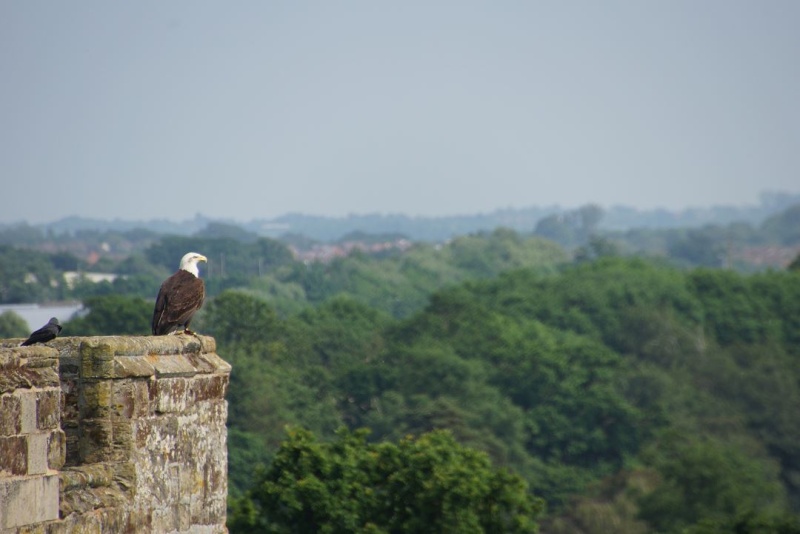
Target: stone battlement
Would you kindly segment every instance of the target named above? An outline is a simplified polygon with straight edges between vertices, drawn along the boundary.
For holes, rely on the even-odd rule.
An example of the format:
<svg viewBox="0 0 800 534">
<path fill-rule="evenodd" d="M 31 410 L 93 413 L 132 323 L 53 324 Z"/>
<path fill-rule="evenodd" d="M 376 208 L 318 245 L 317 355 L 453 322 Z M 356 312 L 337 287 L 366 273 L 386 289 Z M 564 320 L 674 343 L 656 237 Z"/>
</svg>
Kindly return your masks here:
<svg viewBox="0 0 800 534">
<path fill-rule="evenodd" d="M 67 337 L 31 347 L 17 347 L 21 340 L 0 340 L 0 534 L 20 533 L 145 532 L 226 532 L 227 462 L 226 433 L 227 404 L 224 399 L 229 381 L 230 366 L 217 355 L 213 337 L 179 335 L 152 337 Z"/>
</svg>

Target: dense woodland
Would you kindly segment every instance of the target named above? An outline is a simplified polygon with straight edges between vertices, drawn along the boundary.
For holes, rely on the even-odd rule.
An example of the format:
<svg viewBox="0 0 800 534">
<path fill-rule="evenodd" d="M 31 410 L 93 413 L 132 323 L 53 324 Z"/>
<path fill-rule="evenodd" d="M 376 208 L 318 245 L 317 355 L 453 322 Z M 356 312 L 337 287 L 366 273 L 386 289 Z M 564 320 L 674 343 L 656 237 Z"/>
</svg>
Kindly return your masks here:
<svg viewBox="0 0 800 534">
<path fill-rule="evenodd" d="M 593 230 L 591 209 L 542 223 L 529 235 L 505 229 L 374 254 L 358 252 L 326 262 L 297 262 L 287 244 L 226 225 L 212 225 L 192 236 L 161 236 L 148 231 L 84 235 L 126 250 L 100 258 L 99 267 L 121 275 L 114 282 L 63 284 L 62 271 L 85 268 L 76 253 L 8 244 L 0 247 L 0 301 L 11 302 L 80 299 L 87 312 L 65 323 L 63 335 L 148 334 L 154 295 L 184 252 L 195 249 L 210 257 L 208 270 L 202 269 L 209 296 L 192 329 L 216 337 L 219 353 L 233 364 L 229 397 L 229 441 L 230 527 L 232 532 L 392 532 L 703 533 L 800 533 L 800 260 L 783 269 L 723 269 L 724 260 L 696 261 L 711 250 L 730 250 L 732 227 L 660 231 L 658 248 L 634 248 L 624 233 L 600 235 Z M 791 208 L 740 235 L 745 239 L 800 244 L 797 208 Z M 0 336 L 23 336 L 19 322 L 10 313 L 0 315 Z M 692 244 L 683 255 L 670 239 Z"/>
</svg>

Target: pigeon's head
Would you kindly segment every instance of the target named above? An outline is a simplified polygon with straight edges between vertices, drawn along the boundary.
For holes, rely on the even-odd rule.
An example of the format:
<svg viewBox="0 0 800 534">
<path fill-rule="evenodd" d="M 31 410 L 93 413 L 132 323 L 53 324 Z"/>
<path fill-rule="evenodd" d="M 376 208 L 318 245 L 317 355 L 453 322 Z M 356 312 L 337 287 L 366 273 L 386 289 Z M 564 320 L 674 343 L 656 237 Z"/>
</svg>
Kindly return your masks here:
<svg viewBox="0 0 800 534">
<path fill-rule="evenodd" d="M 180 269 L 187 271 L 196 276 L 199 276 L 198 262 L 208 262 L 207 258 L 201 254 L 194 252 L 189 252 L 182 257 L 180 264 Z"/>
</svg>

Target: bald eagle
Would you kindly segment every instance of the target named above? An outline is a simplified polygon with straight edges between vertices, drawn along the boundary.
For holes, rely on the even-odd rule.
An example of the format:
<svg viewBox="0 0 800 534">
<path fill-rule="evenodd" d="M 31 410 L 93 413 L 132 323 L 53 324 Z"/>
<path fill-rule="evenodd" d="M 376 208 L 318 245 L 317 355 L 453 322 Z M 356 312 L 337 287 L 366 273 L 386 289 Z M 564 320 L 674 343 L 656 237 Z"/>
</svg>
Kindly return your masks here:
<svg viewBox="0 0 800 534">
<path fill-rule="evenodd" d="M 152 335 L 165 335 L 181 331 L 188 334 L 194 334 L 189 329 L 189 325 L 195 313 L 203 304 L 205 293 L 204 282 L 199 277 L 198 261 L 207 262 L 207 257 L 194 252 L 189 252 L 182 257 L 179 269 L 162 283 L 156 301 L 152 321 Z"/>
<path fill-rule="evenodd" d="M 48 323 L 41 328 L 33 332 L 20 346 L 28 346 L 37 343 L 45 343 L 53 339 L 55 339 L 62 329 L 57 318 L 54 317 L 50 319 Z"/>
</svg>

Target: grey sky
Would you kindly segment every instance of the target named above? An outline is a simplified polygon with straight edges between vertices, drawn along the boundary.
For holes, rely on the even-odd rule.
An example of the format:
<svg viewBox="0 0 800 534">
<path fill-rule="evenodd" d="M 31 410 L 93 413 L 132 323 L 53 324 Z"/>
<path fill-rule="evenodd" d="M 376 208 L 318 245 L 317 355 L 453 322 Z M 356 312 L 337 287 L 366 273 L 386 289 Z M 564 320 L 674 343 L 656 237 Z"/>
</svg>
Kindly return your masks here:
<svg viewBox="0 0 800 534">
<path fill-rule="evenodd" d="M 13 1 L 0 2 L 0 221 L 51 221 L 67 215 L 121 219 L 188 218 L 198 214 L 242 220 L 273 217 L 292 211 L 323 215 L 382 212 L 432 216 L 535 205 L 626 204 L 645 208 L 755 203 L 760 190 L 800 192 L 800 1 L 707 1 L 389 2 Z"/>
</svg>

